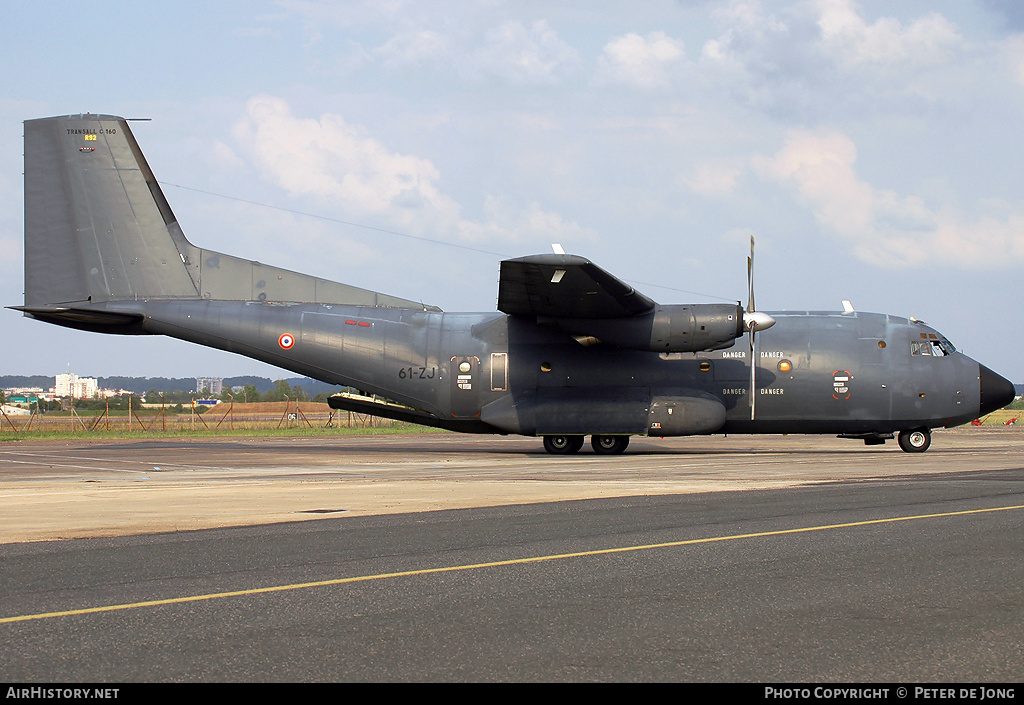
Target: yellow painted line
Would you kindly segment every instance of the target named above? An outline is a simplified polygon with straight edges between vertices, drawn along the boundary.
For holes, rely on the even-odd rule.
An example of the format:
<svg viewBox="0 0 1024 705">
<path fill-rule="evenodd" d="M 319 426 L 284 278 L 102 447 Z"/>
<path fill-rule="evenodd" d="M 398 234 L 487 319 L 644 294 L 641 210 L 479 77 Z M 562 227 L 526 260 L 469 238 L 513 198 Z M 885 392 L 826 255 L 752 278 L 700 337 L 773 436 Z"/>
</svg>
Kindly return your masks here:
<svg viewBox="0 0 1024 705">
<path fill-rule="evenodd" d="M 568 559 L 728 541 L 885 524 L 924 519 L 959 516 L 1024 509 L 1024 504 L 1002 507 L 899 517 L 762 532 L 687 540 L 531 557 L 490 562 L 359 576 L 277 586 L 138 602 L 72 610 L 0 618 L 0 623 L 9 623 L 99 613 L 227 598 L 347 584 L 392 578 L 426 575 Z"/>
</svg>

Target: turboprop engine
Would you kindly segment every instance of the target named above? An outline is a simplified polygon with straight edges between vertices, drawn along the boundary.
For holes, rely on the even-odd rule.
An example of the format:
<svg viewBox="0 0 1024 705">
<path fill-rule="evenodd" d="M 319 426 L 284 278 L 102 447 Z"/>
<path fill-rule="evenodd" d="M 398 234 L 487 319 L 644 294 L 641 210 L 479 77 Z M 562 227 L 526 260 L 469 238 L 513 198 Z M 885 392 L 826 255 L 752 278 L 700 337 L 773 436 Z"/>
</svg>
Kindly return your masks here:
<svg viewBox="0 0 1024 705">
<path fill-rule="evenodd" d="M 626 349 L 661 352 L 692 352 L 727 347 L 745 332 L 743 308 L 737 304 L 707 304 L 663 305 L 657 304 L 647 312 L 632 316 L 615 318 L 569 318 L 538 316 L 537 323 L 552 327 L 582 339 L 581 342 L 600 343 Z"/>
</svg>

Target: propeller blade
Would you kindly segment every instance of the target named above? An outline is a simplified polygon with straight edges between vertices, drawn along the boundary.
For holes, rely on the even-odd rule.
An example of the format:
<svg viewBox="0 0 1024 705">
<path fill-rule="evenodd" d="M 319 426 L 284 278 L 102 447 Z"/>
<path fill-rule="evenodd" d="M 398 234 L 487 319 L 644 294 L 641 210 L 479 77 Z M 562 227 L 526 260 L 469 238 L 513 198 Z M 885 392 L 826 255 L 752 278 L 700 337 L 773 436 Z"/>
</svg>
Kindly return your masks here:
<svg viewBox="0 0 1024 705">
<path fill-rule="evenodd" d="M 756 333 L 758 328 L 765 329 L 774 325 L 775 320 L 767 314 L 755 311 L 755 305 L 753 279 L 754 237 L 750 237 L 750 255 L 747 260 L 748 292 L 748 306 L 743 315 L 744 321 L 744 326 L 748 332 L 750 355 L 750 382 L 748 391 L 751 420 L 755 420 L 755 411 L 757 391 L 756 380 L 757 353 L 756 344 Z"/>
<path fill-rule="evenodd" d="M 747 311 L 751 313 L 755 311 L 753 279 L 752 275 L 754 254 L 754 237 L 751 235 L 750 242 L 750 254 L 747 260 L 748 295 L 748 302 Z"/>
<path fill-rule="evenodd" d="M 752 322 L 749 333 L 750 349 L 750 373 L 749 402 L 751 417 L 751 421 L 755 420 L 755 402 L 757 394 L 756 379 L 757 352 L 756 341 L 756 330 L 757 326 L 756 322 Z"/>
<path fill-rule="evenodd" d="M 743 315 L 744 329 L 748 331 L 752 336 L 755 327 L 761 330 L 764 330 L 774 325 L 775 321 L 771 316 L 756 311 L 753 278 L 754 242 L 754 236 L 750 237 L 750 254 L 747 260 L 748 298 L 748 305 Z"/>
</svg>

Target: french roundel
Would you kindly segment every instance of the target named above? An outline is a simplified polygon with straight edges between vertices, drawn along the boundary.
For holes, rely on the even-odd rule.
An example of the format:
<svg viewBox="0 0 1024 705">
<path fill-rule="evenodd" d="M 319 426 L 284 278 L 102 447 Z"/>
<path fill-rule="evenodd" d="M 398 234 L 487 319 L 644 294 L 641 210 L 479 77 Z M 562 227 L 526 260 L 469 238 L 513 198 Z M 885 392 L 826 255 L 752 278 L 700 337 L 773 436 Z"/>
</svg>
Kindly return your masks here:
<svg viewBox="0 0 1024 705">
<path fill-rule="evenodd" d="M 278 341 L 281 348 L 286 349 L 291 349 L 294 345 L 295 341 L 294 336 L 288 333 L 285 333 L 280 336 Z"/>
</svg>

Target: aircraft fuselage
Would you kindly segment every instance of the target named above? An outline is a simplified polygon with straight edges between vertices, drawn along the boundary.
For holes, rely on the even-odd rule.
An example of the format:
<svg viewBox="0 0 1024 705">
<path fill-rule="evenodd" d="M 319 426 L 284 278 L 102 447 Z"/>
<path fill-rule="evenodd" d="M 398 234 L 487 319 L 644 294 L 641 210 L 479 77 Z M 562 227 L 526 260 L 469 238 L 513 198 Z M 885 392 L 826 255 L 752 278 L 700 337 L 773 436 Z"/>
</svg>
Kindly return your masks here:
<svg viewBox="0 0 1024 705">
<path fill-rule="evenodd" d="M 162 334 L 250 356 L 304 375 L 378 395 L 425 414 L 418 422 L 464 431 L 549 435 L 554 434 L 637 434 L 665 436 L 699 433 L 790 433 L 883 434 L 916 427 L 932 428 L 964 424 L 986 412 L 982 404 L 982 365 L 954 350 L 942 335 L 925 324 L 883 314 L 824 312 L 770 312 L 777 325 L 760 333 L 756 375 L 756 417 L 750 420 L 750 350 L 744 337 L 722 350 L 694 353 L 658 353 L 618 349 L 600 344 L 582 344 L 571 336 L 521 317 L 495 313 L 449 313 L 361 306 L 220 301 L 149 301 L 106 305 L 105 309 L 142 315 L 142 325 L 131 332 Z M 715 400 L 724 407 L 724 416 L 705 418 Z M 382 416 L 402 416 L 382 405 L 375 410 Z"/>
</svg>

